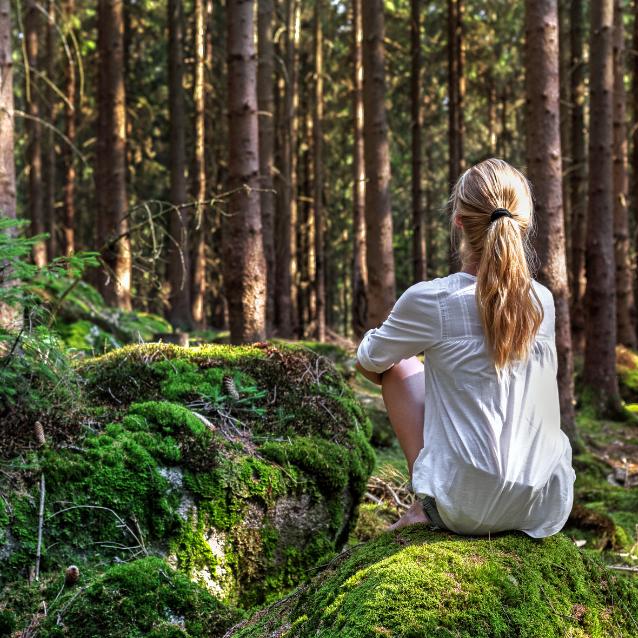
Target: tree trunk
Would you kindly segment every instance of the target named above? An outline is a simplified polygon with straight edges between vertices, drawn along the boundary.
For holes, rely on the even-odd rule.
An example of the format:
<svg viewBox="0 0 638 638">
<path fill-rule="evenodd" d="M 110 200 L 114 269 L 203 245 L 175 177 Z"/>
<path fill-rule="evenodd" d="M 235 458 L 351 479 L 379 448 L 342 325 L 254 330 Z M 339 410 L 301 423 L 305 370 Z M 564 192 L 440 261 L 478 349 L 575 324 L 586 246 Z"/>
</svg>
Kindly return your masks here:
<svg viewBox="0 0 638 638">
<path fill-rule="evenodd" d="M 585 68 L 583 58 L 583 0 L 571 0 L 570 11 L 570 68 L 571 80 L 570 84 L 571 106 L 570 145 L 572 161 L 569 181 L 571 209 L 571 295 L 572 301 L 571 310 L 573 341 L 574 350 L 580 353 L 584 352 L 585 324 L 584 296 L 586 287 L 585 268 L 585 260 L 587 209 L 586 196 L 587 165 L 586 150 L 586 133 L 584 120 L 585 94 Z"/>
<path fill-rule="evenodd" d="M 257 93 L 257 61 L 254 46 L 254 26 L 253 22 L 254 0 L 227 0 L 229 151 L 229 182 L 230 191 L 228 215 L 223 218 L 223 263 L 225 292 L 228 300 L 231 342 L 235 344 L 265 339 L 266 311 L 266 265 L 263 248 L 259 187 L 259 167 Z"/>
<path fill-rule="evenodd" d="M 258 0 L 258 43 L 259 51 L 258 74 L 259 141 L 261 188 L 261 210 L 263 231 L 264 249 L 267 266 L 267 287 L 266 332 L 269 337 L 272 333 L 275 320 L 275 269 L 276 265 L 274 235 L 275 213 L 275 198 L 273 172 L 274 164 L 274 147 L 275 143 L 274 110 L 275 62 L 273 36 L 274 0 Z"/>
<path fill-rule="evenodd" d="M 625 105 L 626 97 L 624 84 L 625 58 L 623 12 L 621 0 L 614 0 L 614 43 L 613 48 L 614 70 L 613 142 L 614 149 L 613 158 L 614 226 L 615 259 L 616 271 L 616 289 L 617 341 L 631 348 L 636 348 L 635 315 L 629 235 L 628 204 L 628 155 L 625 119 Z"/>
<path fill-rule="evenodd" d="M 633 42 L 632 47 L 633 51 L 632 60 L 632 90 L 633 112 L 633 120 L 634 124 L 631 128 L 632 146 L 632 187 L 631 191 L 633 195 L 633 219 L 638 221 L 638 128 L 635 124 L 638 120 L 638 17 L 638 0 L 634 0 L 634 23 Z M 634 241 L 634 250 L 635 256 L 634 271 L 638 274 L 638 227 L 635 232 Z M 638 300 L 638 278 L 634 276 L 634 299 Z M 638 312 L 636 312 L 636 321 L 638 321 Z M 634 327 L 638 332 L 638 324 Z"/>
<path fill-rule="evenodd" d="M 314 243 L 315 265 L 314 279 L 315 283 L 315 307 L 316 327 L 315 338 L 321 342 L 325 341 L 326 335 L 324 251 L 323 177 L 323 117 L 324 113 L 323 94 L 323 33 L 321 20 L 322 0 L 315 0 L 315 89 L 313 130 L 314 172 L 314 191 L 313 195 L 314 209 Z"/>
<path fill-rule="evenodd" d="M 384 27 L 383 0 L 366 0 L 363 4 L 362 20 L 363 34 L 363 60 L 364 146 L 366 182 L 365 201 L 367 269 L 369 310 L 367 320 L 367 328 L 374 327 L 386 319 L 395 301 L 395 274 L 393 248 L 393 229 L 389 186 L 390 180 L 390 162 L 387 117 L 385 108 Z"/>
<path fill-rule="evenodd" d="M 76 92 L 75 59 L 72 55 L 68 60 L 65 91 L 66 95 L 65 112 L 66 133 L 69 143 L 64 146 L 63 156 L 65 169 L 65 175 L 63 191 L 63 230 L 64 254 L 70 257 L 75 251 L 75 183 L 76 177 L 75 156 L 71 145 L 75 145 L 76 139 Z M 66 0 L 64 5 L 65 23 L 71 31 L 70 21 L 75 12 L 75 0 Z"/>
<path fill-rule="evenodd" d="M 28 194 L 28 207 L 31 224 L 31 234 L 36 235 L 46 232 L 44 219 L 42 165 L 42 138 L 37 87 L 36 80 L 38 69 L 38 54 L 39 32 L 41 24 L 41 14 L 36 0 L 26 0 L 26 13 L 24 21 L 24 33 L 27 63 L 28 67 L 25 71 L 26 82 L 25 93 L 27 110 L 26 129 L 28 143 L 27 148 L 27 160 L 29 181 Z M 35 264 L 43 267 L 47 261 L 47 250 L 45 241 L 38 241 L 33 247 L 33 256 Z"/>
<path fill-rule="evenodd" d="M 616 371 L 616 318 L 613 198 L 613 175 L 612 156 L 613 134 L 612 119 L 614 82 L 613 63 L 613 0 L 601 0 L 591 5 L 590 88 L 590 122 L 586 268 L 587 285 L 585 300 L 587 314 L 585 324 L 586 341 L 583 380 L 589 391 L 595 407 L 603 414 L 616 414 L 621 411 Z"/>
<path fill-rule="evenodd" d="M 363 77 L 361 0 L 353 0 L 353 38 L 352 42 L 354 63 L 353 68 L 353 122 L 354 126 L 353 171 L 353 251 L 352 274 L 352 328 L 355 339 L 360 339 L 366 330 L 368 309 L 367 294 L 366 233 L 365 224 L 365 182 L 364 159 L 363 120 Z"/>
<path fill-rule="evenodd" d="M 11 39 L 11 5 L 10 0 L 0 0 L 0 79 L 0 146 L 0 216 L 12 219 L 16 219 L 16 189 L 14 155 L 14 114 Z M 21 309 L 0 303 L 0 328 L 7 330 L 19 330 L 21 326 Z M 12 273 L 0 269 L 0 285 L 9 287 L 15 284 Z"/>
<path fill-rule="evenodd" d="M 50 234 L 47 243 L 47 253 L 50 259 L 59 254 L 58 243 L 56 211 L 55 207 L 56 177 L 55 130 L 51 127 L 46 128 L 46 151 L 45 190 L 44 209 L 43 213 L 46 231 Z M 56 126 L 57 98 L 55 90 L 56 42 L 56 8 L 53 0 L 48 0 L 47 10 L 48 16 L 46 34 L 46 63 L 48 111 L 47 115 L 50 126 Z"/>
<path fill-rule="evenodd" d="M 193 100 L 195 112 L 193 190 L 196 202 L 195 214 L 196 222 L 194 230 L 192 259 L 191 308 L 193 322 L 197 328 L 202 329 L 206 326 L 205 304 L 206 274 L 206 238 L 209 228 L 207 222 L 210 211 L 209 207 L 205 202 L 207 198 L 205 147 L 206 114 L 205 103 L 204 77 L 206 58 L 206 44 L 205 39 L 206 31 L 204 15 L 204 0 L 194 0 L 194 48 L 195 52 L 193 72 Z"/>
<path fill-rule="evenodd" d="M 126 122 L 123 47 L 123 0 L 98 0 L 98 120 L 95 179 L 99 242 L 107 272 L 100 278 L 99 287 L 107 303 L 125 310 L 131 310 L 131 275 L 132 261 L 127 210 L 126 169 Z"/>
<path fill-rule="evenodd" d="M 169 106 L 170 128 L 170 202 L 172 206 L 169 218 L 169 230 L 170 234 L 167 277 L 170 285 L 170 305 L 167 315 L 173 326 L 189 332 L 192 328 L 190 289 L 191 279 L 189 244 L 189 223 L 191 215 L 185 205 L 187 200 L 185 141 L 185 121 L 183 75 L 183 13 L 182 0 L 169 0 L 168 7 L 169 51 Z"/>
<path fill-rule="evenodd" d="M 569 189 L 569 160 L 570 156 L 569 143 L 570 139 L 569 134 L 569 87 L 569 75 L 570 53 L 568 44 L 569 22 L 568 3 L 564 0 L 557 0 L 558 8 L 559 39 L 560 119 L 561 165 L 564 233 L 565 243 L 564 249 L 566 262 L 568 292 L 570 288 L 571 258 L 571 205 Z"/>
<path fill-rule="evenodd" d="M 286 0 L 286 18 L 287 32 L 285 58 L 286 64 L 283 113 L 284 125 L 281 153 L 281 184 L 276 223 L 277 246 L 276 251 L 276 323 L 278 336 L 288 338 L 296 334 L 297 310 L 296 295 L 298 290 L 297 281 L 297 145 L 298 120 L 297 116 L 298 102 L 297 88 L 298 70 L 298 50 L 300 31 L 300 7 L 299 0 Z"/>
<path fill-rule="evenodd" d="M 448 0 L 448 82 L 449 152 L 449 183 L 451 189 L 463 170 L 463 139 L 464 135 L 463 104 L 464 83 L 463 78 L 463 52 L 462 29 L 463 0 Z M 450 243 L 448 247 L 448 258 L 450 273 L 459 270 L 460 265 L 456 248 Z"/>
<path fill-rule="evenodd" d="M 421 81 L 422 63 L 420 34 L 421 30 L 421 0 L 411 0 L 411 122 L 412 164 L 412 237 L 413 278 L 415 282 L 426 279 L 426 269 L 425 234 L 422 203 L 422 176 L 421 139 L 422 133 L 421 112 Z"/>
<path fill-rule="evenodd" d="M 535 248 L 540 260 L 539 280 L 550 289 L 554 297 L 556 313 L 556 346 L 558 357 L 558 382 L 561 412 L 561 425 L 574 447 L 577 443 L 574 408 L 573 365 L 569 309 L 569 294 L 566 265 L 562 196 L 562 178 L 560 124 L 559 51 L 558 40 L 559 34 L 557 0 L 527 0 L 525 7 L 527 123 L 527 164 L 528 176 L 534 187 L 537 225 Z"/>
</svg>

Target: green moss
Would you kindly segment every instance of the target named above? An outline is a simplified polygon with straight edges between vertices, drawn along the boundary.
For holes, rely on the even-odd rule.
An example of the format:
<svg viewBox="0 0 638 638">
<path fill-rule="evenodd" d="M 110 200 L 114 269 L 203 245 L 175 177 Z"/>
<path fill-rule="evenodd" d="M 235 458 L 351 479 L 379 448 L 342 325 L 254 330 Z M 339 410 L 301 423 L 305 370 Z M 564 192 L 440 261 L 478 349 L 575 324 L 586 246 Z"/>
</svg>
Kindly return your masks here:
<svg viewBox="0 0 638 638">
<path fill-rule="evenodd" d="M 49 612 L 39 628 L 38 635 L 44 638 L 71 635 L 75 638 L 93 638 L 106 632 L 113 638 L 131 638 L 135 636 L 150 636 L 154 638 L 219 636 L 242 617 L 242 612 L 221 603 L 203 588 L 192 582 L 185 576 L 175 571 L 161 559 L 150 557 L 110 568 L 80 592 L 71 589 L 50 607 Z"/>
<path fill-rule="evenodd" d="M 227 600 L 251 607 L 273 599 L 303 579 L 315 562 L 333 554 L 346 539 L 356 516 L 357 505 L 375 461 L 369 441 L 371 424 L 346 383 L 330 361 L 306 348 L 293 347 L 212 345 L 196 348 L 150 344 L 126 347 L 77 365 L 76 372 L 83 379 L 86 402 L 82 414 L 91 415 L 80 435 L 67 448 L 50 445 L 34 454 L 31 467 L 24 471 L 24 491 L 11 494 L 8 527 L 18 546 L 10 555 L 10 571 L 2 579 L 25 578 L 35 558 L 39 472 L 43 468 L 47 486 L 42 573 L 53 573 L 73 562 L 86 574 L 96 565 L 133 558 L 143 548 L 168 556 L 171 563 Z M 289 531 L 291 517 L 301 516 L 301 505 L 309 502 L 314 522 Z"/>
<path fill-rule="evenodd" d="M 269 441 L 261 445 L 260 451 L 263 455 L 281 464 L 291 463 L 308 473 L 313 475 L 324 491 L 342 490 L 348 483 L 350 465 L 348 451 L 338 445 L 317 437 L 299 437 L 292 438 L 289 442 Z"/>
<path fill-rule="evenodd" d="M 540 540 L 531 539 L 522 533 L 501 534 L 488 538 L 461 538 L 455 535 L 428 531 L 416 524 L 397 534 L 385 534 L 335 561 L 285 604 L 274 606 L 244 628 L 234 633 L 235 638 L 274 635 L 279 627 L 290 627 L 286 638 L 313 636 L 354 638 L 374 636 L 452 636 L 465 638 L 525 636 L 563 637 L 568 635 L 585 637 L 634 636 L 636 629 L 634 617 L 638 609 L 638 586 L 605 571 L 598 561 L 586 557 L 562 534 Z"/>
</svg>

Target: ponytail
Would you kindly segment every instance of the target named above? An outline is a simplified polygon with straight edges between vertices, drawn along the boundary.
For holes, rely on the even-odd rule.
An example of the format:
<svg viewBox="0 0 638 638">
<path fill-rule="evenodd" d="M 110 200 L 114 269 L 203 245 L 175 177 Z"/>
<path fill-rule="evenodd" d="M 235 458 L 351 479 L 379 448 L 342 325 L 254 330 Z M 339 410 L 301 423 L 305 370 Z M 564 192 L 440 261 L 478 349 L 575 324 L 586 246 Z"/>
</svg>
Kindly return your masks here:
<svg viewBox="0 0 638 638">
<path fill-rule="evenodd" d="M 503 160 L 494 158 L 484 161 L 465 171 L 455 184 L 450 200 L 452 208 L 452 237 L 457 231 L 456 219 L 463 228 L 461 248 L 464 264 L 477 266 L 476 298 L 486 342 L 498 372 L 513 361 L 527 358 L 536 334 L 544 318 L 543 306 L 534 288 L 529 263 L 533 255 L 528 239 L 533 226 L 533 207 L 530 184 L 521 173 Z M 498 208 L 505 208 L 510 213 L 491 220 L 491 213 Z"/>
<path fill-rule="evenodd" d="M 477 274 L 476 294 L 479 311 L 487 343 L 492 355 L 495 367 L 499 370 L 505 367 L 510 361 L 524 359 L 528 356 L 533 340 L 542 322 L 544 314 L 541 302 L 533 286 L 521 233 L 516 220 L 504 216 L 490 223 L 487 230 Z"/>
</svg>

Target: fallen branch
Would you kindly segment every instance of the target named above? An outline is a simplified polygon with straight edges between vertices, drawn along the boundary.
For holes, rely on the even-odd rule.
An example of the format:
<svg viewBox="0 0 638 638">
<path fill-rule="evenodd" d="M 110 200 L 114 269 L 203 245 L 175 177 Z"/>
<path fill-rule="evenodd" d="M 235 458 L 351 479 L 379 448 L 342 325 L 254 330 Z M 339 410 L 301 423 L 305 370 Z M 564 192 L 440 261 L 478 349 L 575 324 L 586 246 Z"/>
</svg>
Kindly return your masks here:
<svg viewBox="0 0 638 638">
<path fill-rule="evenodd" d="M 41 556 L 43 531 L 45 498 L 45 478 L 43 470 L 40 479 L 40 500 L 38 522 L 38 533 L 36 554 L 35 573 L 34 580 L 39 582 L 39 576 Z"/>
</svg>

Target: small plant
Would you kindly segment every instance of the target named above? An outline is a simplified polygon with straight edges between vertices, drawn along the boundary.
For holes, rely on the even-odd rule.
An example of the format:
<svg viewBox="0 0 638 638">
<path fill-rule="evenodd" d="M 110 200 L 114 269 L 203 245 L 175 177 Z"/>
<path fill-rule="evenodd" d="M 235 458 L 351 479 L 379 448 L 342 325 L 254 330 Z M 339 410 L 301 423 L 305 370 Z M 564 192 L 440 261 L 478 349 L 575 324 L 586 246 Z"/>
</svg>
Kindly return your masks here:
<svg viewBox="0 0 638 638">
<path fill-rule="evenodd" d="M 66 296 L 77 283 L 87 267 L 98 265 L 97 254 L 88 252 L 54 259 L 46 267 L 39 267 L 30 262 L 30 255 L 34 244 L 45 236 L 25 237 L 19 232 L 27 222 L 0 217 L 0 307 L 9 308 L 9 314 L 22 319 L 12 326 L 0 325 L 0 415 L 18 402 L 34 411 L 41 410 L 55 401 L 73 400 L 70 382 L 74 375 L 64 349 L 64 344 L 50 328 L 55 313 Z M 61 281 L 68 282 L 58 296 L 45 304 L 37 291 L 44 287 L 54 288 L 53 284 Z"/>
</svg>

